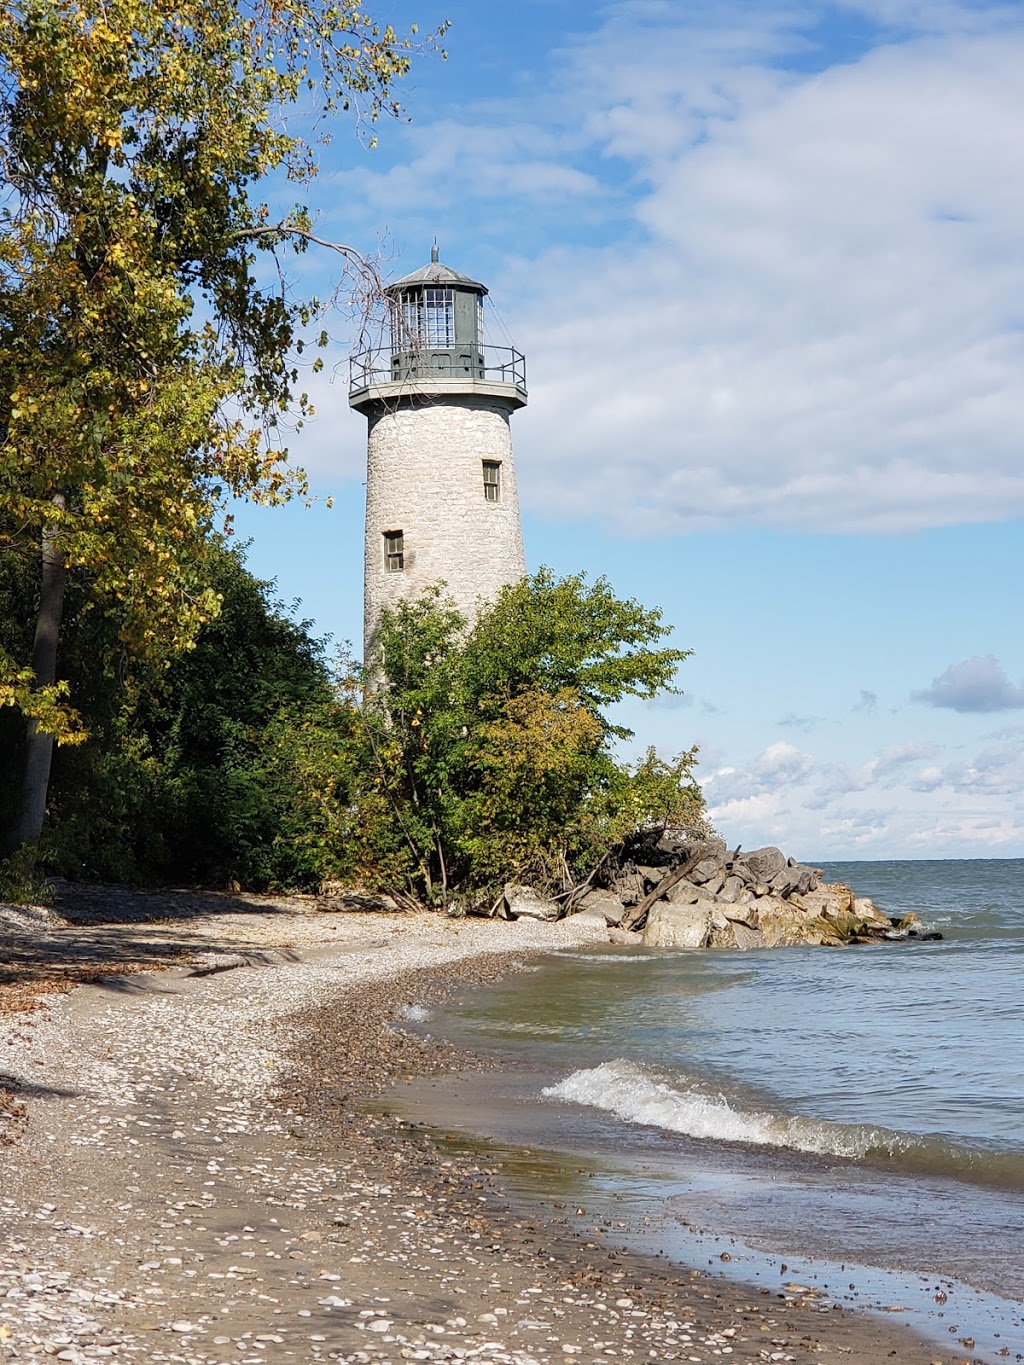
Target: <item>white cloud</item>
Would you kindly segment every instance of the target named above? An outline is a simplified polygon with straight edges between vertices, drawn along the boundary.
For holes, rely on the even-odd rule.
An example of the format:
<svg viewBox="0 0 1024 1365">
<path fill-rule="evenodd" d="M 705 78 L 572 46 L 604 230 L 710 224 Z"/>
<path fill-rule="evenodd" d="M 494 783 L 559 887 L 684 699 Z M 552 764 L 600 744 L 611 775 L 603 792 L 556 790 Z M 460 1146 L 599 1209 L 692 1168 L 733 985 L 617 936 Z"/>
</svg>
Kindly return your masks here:
<svg viewBox="0 0 1024 1365">
<path fill-rule="evenodd" d="M 844 7 L 880 27 L 874 49 L 830 66 L 815 48 L 815 23 L 832 12 L 813 4 L 796 10 L 738 3 L 679 6 L 654 0 L 621 0 L 601 7 L 602 23 L 529 81 L 529 97 L 491 99 L 409 131 L 405 160 L 377 172 L 369 163 L 327 181 L 346 220 L 423 234 L 424 251 L 434 229 L 487 241 L 503 262 L 502 276 L 488 281 L 530 363 L 531 410 L 516 422 L 523 497 L 541 515 L 599 518 L 640 537 L 744 523 L 839 532 L 886 532 L 1024 514 L 1024 477 L 1017 438 L 1024 418 L 1024 257 L 1019 250 L 1024 201 L 1024 22 L 1019 8 L 904 0 L 859 0 Z M 317 394 L 327 418 L 306 435 L 304 454 L 314 469 L 332 464 L 337 394 Z"/>
<path fill-rule="evenodd" d="M 702 774 L 710 816 L 725 840 L 750 847 L 772 841 L 803 858 L 934 856 L 977 856 L 989 849 L 995 857 L 1024 847 L 1024 727 L 1010 727 L 983 737 L 973 754 L 942 765 L 933 761 L 942 749 L 929 741 L 910 739 L 883 749 L 853 770 L 786 745 L 773 745 L 748 762 L 722 764 L 710 775 Z"/>
<path fill-rule="evenodd" d="M 635 208 L 650 235 L 644 246 L 576 262 L 562 250 L 540 265 L 544 307 L 529 318 L 532 373 L 543 429 L 528 483 L 539 506 L 550 505 L 571 473 L 571 508 L 581 513 L 616 507 L 620 525 L 642 536 L 738 522 L 852 531 L 881 531 L 1003 516 L 1024 509 L 1018 438 L 1024 407 L 1018 380 L 1023 354 L 1019 225 L 1024 208 L 1024 142 L 1015 134 L 1024 113 L 1024 35 L 906 43 L 805 79 L 744 73 L 720 117 L 703 118 L 704 141 L 671 151 L 656 134 L 660 160 L 644 163 L 653 187 Z"/>
<path fill-rule="evenodd" d="M 993 654 L 977 657 L 952 665 L 936 678 L 928 689 L 912 693 L 912 699 L 940 708 L 946 708 L 961 712 L 988 712 L 1024 708 L 1024 683 L 1014 686 Z"/>
<path fill-rule="evenodd" d="M 987 738 L 988 742 L 969 760 L 946 765 L 940 769 L 931 767 L 923 770 L 918 776 L 916 786 L 918 790 L 944 790 L 956 796 L 1003 797 L 1021 796 L 1024 791 L 1024 727 L 1009 729 Z"/>
<path fill-rule="evenodd" d="M 709 802 L 717 809 L 722 809 L 730 803 L 769 793 L 776 794 L 780 791 L 806 781 L 814 771 L 814 759 L 789 743 L 777 742 L 767 747 L 746 767 L 724 766 L 704 779 Z"/>
</svg>

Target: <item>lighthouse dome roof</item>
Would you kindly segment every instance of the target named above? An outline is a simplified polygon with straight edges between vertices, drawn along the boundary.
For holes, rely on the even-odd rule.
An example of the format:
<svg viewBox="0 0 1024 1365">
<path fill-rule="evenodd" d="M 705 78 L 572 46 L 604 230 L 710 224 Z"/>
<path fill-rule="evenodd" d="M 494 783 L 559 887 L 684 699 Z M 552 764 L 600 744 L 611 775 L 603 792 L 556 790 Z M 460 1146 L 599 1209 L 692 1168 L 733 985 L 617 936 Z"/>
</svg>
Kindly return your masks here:
<svg viewBox="0 0 1024 1365">
<path fill-rule="evenodd" d="M 386 292 L 390 293 L 402 289 L 419 286 L 454 286 L 484 294 L 488 292 L 487 287 L 465 275 L 458 272 L 433 258 L 430 262 L 388 286 Z"/>
</svg>

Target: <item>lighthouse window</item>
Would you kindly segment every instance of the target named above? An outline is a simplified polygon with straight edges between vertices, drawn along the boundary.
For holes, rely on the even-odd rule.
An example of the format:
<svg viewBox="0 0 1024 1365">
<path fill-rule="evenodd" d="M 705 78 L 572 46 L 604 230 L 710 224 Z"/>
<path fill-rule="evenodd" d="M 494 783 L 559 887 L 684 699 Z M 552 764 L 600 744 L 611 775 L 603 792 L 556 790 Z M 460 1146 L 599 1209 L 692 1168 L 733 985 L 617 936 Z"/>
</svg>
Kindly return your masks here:
<svg viewBox="0 0 1024 1365">
<path fill-rule="evenodd" d="M 501 464 L 497 461 L 483 461 L 483 483 L 485 500 L 491 502 L 499 502 L 501 493 Z"/>
<path fill-rule="evenodd" d="M 446 348 L 454 345 L 454 294 L 452 289 L 426 289 L 421 292 L 409 292 L 402 298 L 402 321 L 406 336 L 429 348 Z"/>
<path fill-rule="evenodd" d="M 385 569 L 390 572 L 400 572 L 404 570 L 404 531 L 399 530 L 383 532 Z"/>
</svg>

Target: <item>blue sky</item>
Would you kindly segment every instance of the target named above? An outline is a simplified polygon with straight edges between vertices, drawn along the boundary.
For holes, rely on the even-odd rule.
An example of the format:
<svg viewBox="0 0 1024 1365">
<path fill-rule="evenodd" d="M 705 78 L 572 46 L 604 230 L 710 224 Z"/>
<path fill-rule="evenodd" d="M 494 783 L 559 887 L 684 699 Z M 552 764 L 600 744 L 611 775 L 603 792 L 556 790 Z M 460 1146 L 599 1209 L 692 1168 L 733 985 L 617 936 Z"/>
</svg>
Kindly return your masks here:
<svg viewBox="0 0 1024 1365">
<path fill-rule="evenodd" d="M 410 123 L 381 125 L 374 150 L 341 121 L 311 199 L 321 232 L 375 255 L 391 278 L 422 265 L 435 234 L 445 262 L 483 281 L 528 364 L 531 405 L 512 419 L 529 565 L 607 575 L 619 592 L 659 607 L 693 657 L 680 672 L 686 696 L 627 708 L 637 747 L 701 748 L 701 777 L 721 834 L 748 847 L 770 841 L 806 858 L 1024 856 L 1024 459 L 1024 6 L 920 0 L 856 0 L 843 4 L 678 0 L 385 0 L 374 11 L 401 28 L 451 18 L 447 61 L 421 60 L 404 88 Z M 332 507 L 239 510 L 238 533 L 253 538 L 249 564 L 338 640 L 360 637 L 364 422 L 346 406 L 347 322 L 332 320 L 337 371 L 310 382 L 319 414 L 290 447 Z M 304 256 L 300 271 L 312 279 L 332 264 Z"/>
</svg>

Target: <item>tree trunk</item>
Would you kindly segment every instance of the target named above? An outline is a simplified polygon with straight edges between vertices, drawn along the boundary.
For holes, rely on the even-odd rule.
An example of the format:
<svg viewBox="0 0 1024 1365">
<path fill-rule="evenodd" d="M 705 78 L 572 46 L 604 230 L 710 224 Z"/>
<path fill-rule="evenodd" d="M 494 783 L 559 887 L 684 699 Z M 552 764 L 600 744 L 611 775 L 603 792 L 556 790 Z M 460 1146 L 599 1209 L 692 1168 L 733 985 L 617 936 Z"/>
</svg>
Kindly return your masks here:
<svg viewBox="0 0 1024 1365">
<path fill-rule="evenodd" d="M 50 687 L 56 682 L 56 663 L 66 577 L 66 566 L 63 553 L 57 546 L 58 526 L 51 524 L 44 528 L 42 538 L 41 590 L 33 647 L 32 665 L 36 688 Z M 54 737 L 40 730 L 35 719 L 28 721 L 25 757 L 19 811 L 8 836 L 5 853 L 14 853 L 24 845 L 38 843 L 45 815 Z M 63 511 L 65 503 L 62 493 L 53 497 L 54 506 Z"/>
</svg>

